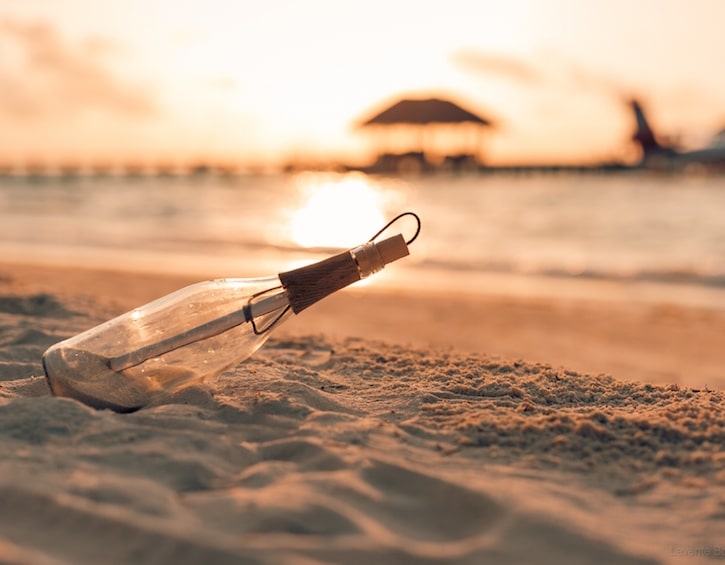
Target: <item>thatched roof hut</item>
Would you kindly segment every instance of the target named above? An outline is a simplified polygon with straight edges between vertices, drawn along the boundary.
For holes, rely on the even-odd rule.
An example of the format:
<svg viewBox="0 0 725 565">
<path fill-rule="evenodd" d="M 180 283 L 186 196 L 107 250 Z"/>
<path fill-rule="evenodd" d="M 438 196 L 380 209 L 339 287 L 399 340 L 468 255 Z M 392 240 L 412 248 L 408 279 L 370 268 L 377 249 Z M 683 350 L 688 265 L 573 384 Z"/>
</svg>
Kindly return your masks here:
<svg viewBox="0 0 725 565">
<path fill-rule="evenodd" d="M 434 124 L 458 124 L 468 122 L 490 127 L 491 122 L 464 109 L 450 101 L 438 99 L 403 99 L 376 115 L 362 123 L 363 126 L 407 124 L 423 125 Z"/>
<path fill-rule="evenodd" d="M 376 139 L 379 168 L 399 168 L 403 159 L 425 170 L 445 166 L 460 168 L 470 165 L 478 167 L 481 161 L 481 148 L 484 129 L 489 128 L 493 125 L 490 120 L 475 114 L 448 100 L 434 98 L 430 99 L 403 99 L 360 123 L 360 127 L 372 132 Z"/>
</svg>

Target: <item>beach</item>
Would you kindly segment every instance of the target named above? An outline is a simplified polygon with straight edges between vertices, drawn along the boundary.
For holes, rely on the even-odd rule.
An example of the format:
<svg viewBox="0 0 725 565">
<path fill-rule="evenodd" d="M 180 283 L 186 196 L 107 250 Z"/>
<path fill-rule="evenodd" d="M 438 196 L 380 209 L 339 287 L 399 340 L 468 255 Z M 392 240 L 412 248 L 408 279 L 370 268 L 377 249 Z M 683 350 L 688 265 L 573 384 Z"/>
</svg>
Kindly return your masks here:
<svg viewBox="0 0 725 565">
<path fill-rule="evenodd" d="M 192 277 L 115 269 L 83 269 L 17 262 L 0 264 L 0 403 L 3 503 L 0 509 L 0 561 L 10 563 L 660 563 L 698 563 L 721 559 L 725 553 L 725 414 L 723 335 L 725 311 L 701 305 L 507 293 L 446 294 L 437 289 L 412 292 L 372 284 L 342 291 L 290 319 L 251 359 L 217 377 L 129 415 L 96 410 L 74 400 L 50 397 L 40 362 L 43 351 L 56 342 L 197 280 Z"/>
<path fill-rule="evenodd" d="M 345 3 L 329 1 L 272 3 L 0 0 L 0 445 L 0 565 L 656 565 L 725 563 L 725 75 L 720 71 L 725 2 L 668 0 L 653 2 L 491 1 Z"/>
</svg>

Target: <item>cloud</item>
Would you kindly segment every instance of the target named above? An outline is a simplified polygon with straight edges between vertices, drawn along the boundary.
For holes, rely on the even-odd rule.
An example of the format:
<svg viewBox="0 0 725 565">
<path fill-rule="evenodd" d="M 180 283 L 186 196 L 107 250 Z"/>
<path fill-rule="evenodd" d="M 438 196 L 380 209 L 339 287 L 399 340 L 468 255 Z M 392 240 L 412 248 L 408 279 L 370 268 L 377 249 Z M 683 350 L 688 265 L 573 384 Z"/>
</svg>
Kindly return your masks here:
<svg viewBox="0 0 725 565">
<path fill-rule="evenodd" d="M 494 75 L 523 83 L 534 83 L 540 80 L 540 72 L 533 66 L 519 59 L 499 54 L 470 49 L 463 49 L 453 53 L 452 57 L 454 62 L 462 67 L 479 74 Z"/>
<path fill-rule="evenodd" d="M 632 87 L 626 87 L 622 81 L 596 69 L 585 68 L 585 67 L 572 61 L 556 55 L 552 53 L 547 53 L 546 56 L 552 69 L 557 69 L 559 74 L 559 79 L 565 86 L 570 85 L 577 89 L 611 96 L 621 100 L 629 100 L 628 93 Z"/>
<path fill-rule="evenodd" d="M 114 75 L 111 69 L 103 63 L 102 56 L 114 51 L 111 44 L 102 38 L 94 38 L 81 45 L 72 45 L 63 40 L 53 27 L 43 23 L 22 23 L 14 21 L 0 22 L 0 49 L 16 55 L 14 59 L 0 62 L 0 112 L 6 115 L 23 118 L 43 118 L 73 115 L 89 110 L 99 110 L 128 117 L 144 117 L 156 112 L 156 103 L 149 89 L 126 84 Z"/>
<path fill-rule="evenodd" d="M 473 49 L 463 49 L 454 53 L 452 57 L 454 63 L 469 71 L 482 76 L 508 79 L 524 87 L 534 87 L 538 89 L 553 88 L 565 88 L 618 97 L 624 99 L 624 94 L 628 91 L 621 82 L 594 69 L 587 68 L 554 52 L 547 50 L 530 59 L 524 59 Z"/>
</svg>

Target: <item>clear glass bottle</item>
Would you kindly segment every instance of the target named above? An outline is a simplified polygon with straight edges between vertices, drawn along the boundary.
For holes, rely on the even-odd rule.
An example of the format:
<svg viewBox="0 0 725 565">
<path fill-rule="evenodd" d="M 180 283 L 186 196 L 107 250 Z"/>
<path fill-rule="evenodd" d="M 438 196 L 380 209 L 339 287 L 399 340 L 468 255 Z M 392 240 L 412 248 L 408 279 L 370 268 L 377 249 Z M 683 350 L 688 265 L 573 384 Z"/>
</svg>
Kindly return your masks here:
<svg viewBox="0 0 725 565">
<path fill-rule="evenodd" d="M 246 359 L 265 343 L 272 330 L 289 318 L 330 294 L 380 270 L 388 263 L 408 255 L 407 245 L 401 234 L 378 242 L 373 241 L 306 267 L 265 278 L 229 278 L 196 283 L 138 308 L 50 347 L 43 355 L 43 367 L 53 395 L 73 397 L 91 406 L 125 412 L 137 410 L 161 395 L 170 394 L 214 376 Z"/>
</svg>

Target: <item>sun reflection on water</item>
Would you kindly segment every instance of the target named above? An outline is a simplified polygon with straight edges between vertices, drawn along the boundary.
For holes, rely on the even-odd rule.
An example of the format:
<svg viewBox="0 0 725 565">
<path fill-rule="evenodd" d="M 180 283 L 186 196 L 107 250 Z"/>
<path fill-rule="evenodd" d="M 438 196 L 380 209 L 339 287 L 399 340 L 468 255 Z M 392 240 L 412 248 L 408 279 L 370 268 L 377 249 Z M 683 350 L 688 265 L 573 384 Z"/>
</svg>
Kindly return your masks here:
<svg viewBox="0 0 725 565">
<path fill-rule="evenodd" d="M 305 247 L 354 247 L 364 242 L 372 236 L 376 230 L 385 224 L 384 207 L 385 198 L 381 188 L 362 175 L 305 175 L 299 179 L 300 190 L 303 200 L 300 207 L 294 211 L 290 223 L 290 238 L 298 245 Z"/>
</svg>

